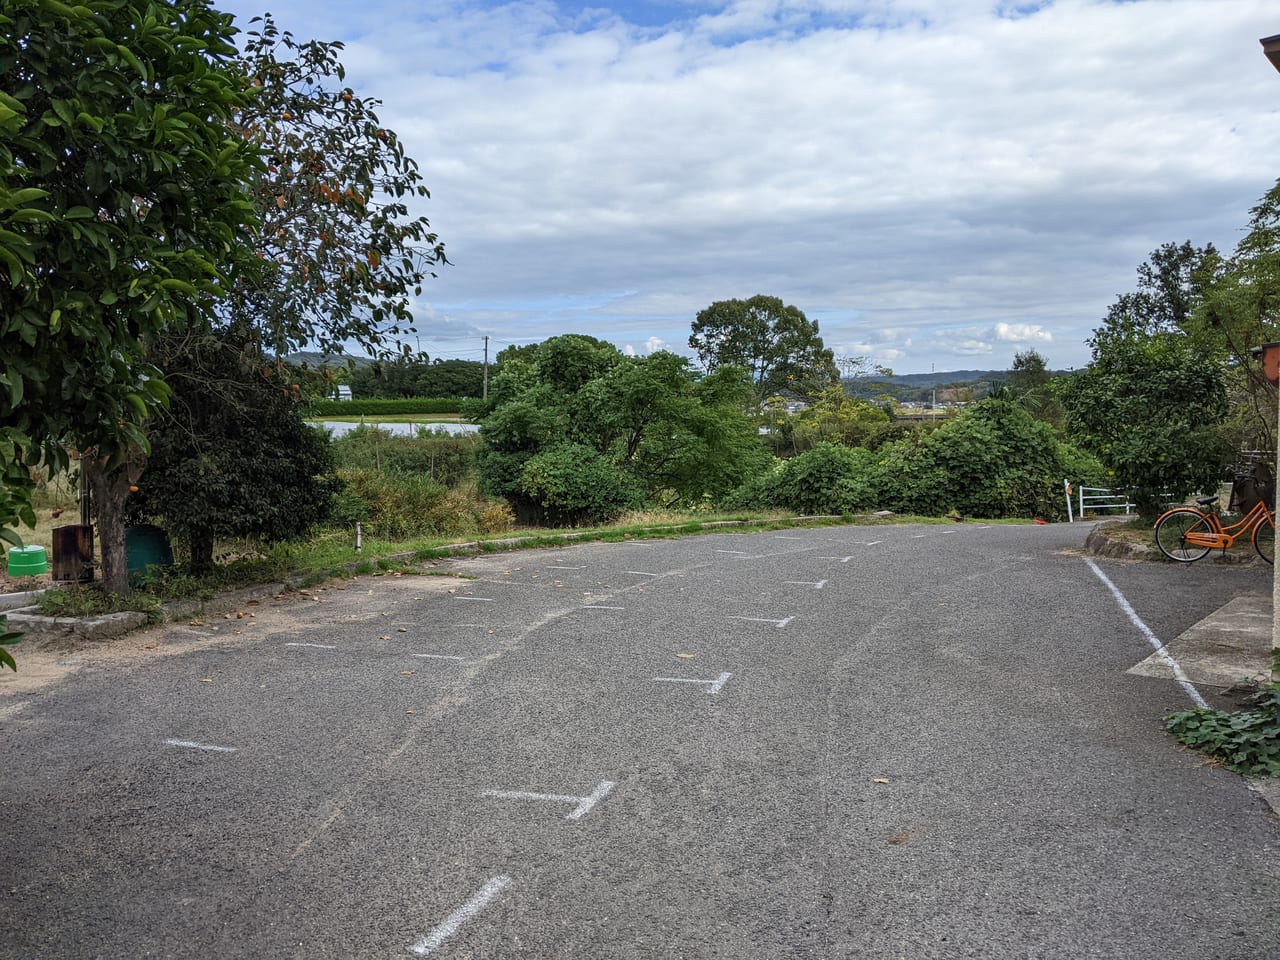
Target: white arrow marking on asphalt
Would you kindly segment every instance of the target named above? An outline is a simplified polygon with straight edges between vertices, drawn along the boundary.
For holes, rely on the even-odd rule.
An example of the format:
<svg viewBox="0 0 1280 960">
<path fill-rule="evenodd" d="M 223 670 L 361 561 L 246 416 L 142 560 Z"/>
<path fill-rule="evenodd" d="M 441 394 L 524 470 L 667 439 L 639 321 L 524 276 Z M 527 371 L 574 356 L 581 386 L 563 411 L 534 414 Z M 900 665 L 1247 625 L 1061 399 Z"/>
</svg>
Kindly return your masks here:
<svg viewBox="0 0 1280 960">
<path fill-rule="evenodd" d="M 616 783 L 609 781 L 601 781 L 594 791 L 586 797 L 544 794 L 524 791 L 485 790 L 481 796 L 508 799 L 551 801 L 575 804 L 575 809 L 567 815 L 565 819 L 578 820 L 584 816 L 613 789 Z"/>
<path fill-rule="evenodd" d="M 508 876 L 500 875 L 492 878 L 474 895 L 465 903 L 451 913 L 444 921 L 423 937 L 408 948 L 410 953 L 420 956 L 429 955 L 441 946 L 466 922 L 474 917 L 500 894 L 512 882 Z"/>
<path fill-rule="evenodd" d="M 192 741 L 173 739 L 167 739 L 163 743 L 175 747 L 213 752 L 237 752 L 238 748 L 205 744 Z"/>
<path fill-rule="evenodd" d="M 718 694 L 728 680 L 733 676 L 732 673 L 726 672 L 720 675 L 716 680 L 707 680 L 688 678 L 681 678 L 659 677 L 653 678 L 654 682 L 690 683 L 701 684 L 707 684 L 709 688 L 708 693 L 712 695 Z"/>
</svg>

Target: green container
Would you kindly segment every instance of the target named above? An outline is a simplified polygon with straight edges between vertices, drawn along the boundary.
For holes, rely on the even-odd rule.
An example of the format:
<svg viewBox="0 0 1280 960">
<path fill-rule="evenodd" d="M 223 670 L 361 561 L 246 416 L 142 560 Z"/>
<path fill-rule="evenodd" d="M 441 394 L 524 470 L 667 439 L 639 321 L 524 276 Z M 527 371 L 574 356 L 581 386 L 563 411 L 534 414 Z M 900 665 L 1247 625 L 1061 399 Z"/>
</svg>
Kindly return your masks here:
<svg viewBox="0 0 1280 960">
<path fill-rule="evenodd" d="M 131 578 L 143 577 L 150 566 L 171 567 L 175 564 L 169 540 L 165 531 L 154 525 L 144 524 L 125 527 L 125 541 L 127 574 Z"/>
<path fill-rule="evenodd" d="M 9 577 L 35 576 L 47 573 L 49 568 L 47 557 L 46 548 L 40 545 L 30 545 L 10 548 L 8 552 L 8 559 L 7 572 Z"/>
</svg>

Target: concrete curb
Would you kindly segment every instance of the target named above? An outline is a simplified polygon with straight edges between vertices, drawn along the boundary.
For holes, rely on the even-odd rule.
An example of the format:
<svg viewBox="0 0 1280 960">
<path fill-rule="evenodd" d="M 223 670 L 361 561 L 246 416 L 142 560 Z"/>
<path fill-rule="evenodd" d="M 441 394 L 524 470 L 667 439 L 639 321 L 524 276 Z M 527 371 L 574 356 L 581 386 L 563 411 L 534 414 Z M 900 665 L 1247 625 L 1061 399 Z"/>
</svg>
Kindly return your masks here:
<svg viewBox="0 0 1280 960">
<path fill-rule="evenodd" d="M 1110 537 L 1107 528 L 1115 526 L 1115 522 L 1098 523 L 1088 534 L 1085 541 L 1085 549 L 1089 554 L 1115 559 L 1141 560 L 1158 558 L 1158 551 L 1148 546 Z"/>
<path fill-rule="evenodd" d="M 84 644 L 112 639 L 146 624 L 148 615 L 135 611 L 121 612 L 86 618 L 48 617 L 36 613 L 33 606 L 6 613 L 8 628 L 23 633 L 22 643 L 25 649 L 34 649 L 69 652 Z"/>
</svg>

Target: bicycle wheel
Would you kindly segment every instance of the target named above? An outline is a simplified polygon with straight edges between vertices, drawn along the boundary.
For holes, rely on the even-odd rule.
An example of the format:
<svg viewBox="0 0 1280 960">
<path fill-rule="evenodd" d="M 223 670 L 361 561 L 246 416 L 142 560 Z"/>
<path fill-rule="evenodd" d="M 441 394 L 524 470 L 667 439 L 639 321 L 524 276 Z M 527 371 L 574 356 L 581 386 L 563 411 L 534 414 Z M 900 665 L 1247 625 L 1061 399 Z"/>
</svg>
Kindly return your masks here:
<svg viewBox="0 0 1280 960">
<path fill-rule="evenodd" d="M 1204 514 L 1192 508 L 1183 508 L 1169 511 L 1158 520 L 1154 529 L 1156 543 L 1161 552 L 1169 559 L 1180 562 L 1193 562 L 1202 558 L 1210 552 L 1210 547 L 1187 543 L 1186 534 L 1193 531 L 1207 534 L 1213 532 L 1212 526 Z"/>
<path fill-rule="evenodd" d="M 1253 532 L 1252 541 L 1255 550 L 1262 559 L 1270 564 L 1274 563 L 1275 524 L 1273 515 L 1268 514 L 1255 527 Z"/>
</svg>

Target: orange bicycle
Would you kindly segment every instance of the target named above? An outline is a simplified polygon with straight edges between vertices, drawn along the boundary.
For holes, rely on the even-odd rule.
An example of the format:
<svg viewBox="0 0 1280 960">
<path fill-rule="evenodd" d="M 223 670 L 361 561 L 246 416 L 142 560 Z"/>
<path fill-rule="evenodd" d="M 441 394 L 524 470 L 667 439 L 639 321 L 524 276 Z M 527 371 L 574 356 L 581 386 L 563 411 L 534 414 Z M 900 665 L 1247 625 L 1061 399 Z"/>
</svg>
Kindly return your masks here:
<svg viewBox="0 0 1280 960">
<path fill-rule="evenodd" d="M 1256 553 L 1269 564 L 1274 563 L 1275 516 L 1264 501 L 1260 498 L 1241 519 L 1225 526 L 1216 509 L 1217 496 L 1196 498 L 1199 508 L 1188 506 L 1176 507 L 1163 514 L 1157 521 L 1154 529 L 1157 546 L 1166 557 L 1177 562 L 1193 562 L 1206 556 L 1212 549 L 1221 548 L 1224 553 L 1239 539 L 1249 534 Z"/>
</svg>

